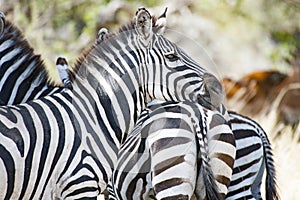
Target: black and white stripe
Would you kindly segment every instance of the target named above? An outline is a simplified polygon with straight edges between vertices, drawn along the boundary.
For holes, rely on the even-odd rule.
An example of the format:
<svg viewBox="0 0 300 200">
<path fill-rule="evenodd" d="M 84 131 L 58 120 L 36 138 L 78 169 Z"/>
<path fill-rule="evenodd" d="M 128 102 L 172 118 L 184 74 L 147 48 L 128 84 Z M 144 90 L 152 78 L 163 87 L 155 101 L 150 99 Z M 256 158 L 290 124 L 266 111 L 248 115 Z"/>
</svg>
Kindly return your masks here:
<svg viewBox="0 0 300 200">
<path fill-rule="evenodd" d="M 170 191 L 179 194 L 184 194 L 189 191 L 189 199 L 193 193 L 192 188 L 180 190 L 180 187 L 176 188 L 175 182 L 179 185 L 185 181 L 180 181 L 180 177 L 184 180 L 188 180 L 184 175 L 185 170 L 189 170 L 184 165 L 187 160 L 180 160 L 183 162 L 175 162 L 178 160 L 168 158 L 174 156 L 180 156 L 180 152 L 174 150 L 177 144 L 179 148 L 186 140 L 176 134 L 178 131 L 188 136 L 191 129 L 186 126 L 181 126 L 183 121 L 177 119 L 184 119 L 184 110 L 187 106 L 181 103 L 181 105 L 169 102 L 145 111 L 139 120 L 134 130 L 122 146 L 119 155 L 117 168 L 114 172 L 112 182 L 108 188 L 111 195 L 110 199 L 141 199 L 146 197 L 152 199 L 159 199 L 163 197 L 158 195 L 159 192 L 165 191 L 165 195 L 171 198 L 172 194 Z M 229 152 L 219 148 L 228 146 L 226 137 L 226 133 L 224 134 L 224 124 L 219 124 L 219 128 L 223 129 L 222 131 L 216 129 L 215 123 L 211 119 L 210 123 L 203 123 L 203 129 L 206 124 L 210 124 L 211 131 L 207 131 L 209 162 L 212 168 L 212 173 L 215 178 L 221 195 L 218 199 L 262 199 L 261 192 L 261 186 L 263 179 L 264 170 L 266 169 L 266 200 L 275 200 L 279 199 L 277 189 L 275 168 L 270 143 L 265 132 L 256 122 L 246 117 L 233 112 L 229 112 L 230 123 L 236 142 L 236 156 L 233 169 L 230 169 L 226 163 L 232 159 L 222 152 Z M 161 167 L 160 174 L 163 174 L 158 181 L 161 186 L 158 193 L 155 190 L 156 181 L 153 181 L 155 170 L 153 166 L 152 159 L 156 156 L 151 155 L 151 145 L 147 145 L 153 130 L 159 130 L 160 140 L 166 142 L 158 142 L 156 146 L 156 152 L 168 150 L 159 164 Z M 200 194 L 205 188 L 207 181 L 198 178 L 195 194 Z M 209 115 L 205 108 L 201 113 L 201 118 L 207 121 Z M 180 107 L 179 113 L 166 111 L 171 107 Z M 168 126 L 176 127 L 178 128 L 171 131 L 173 138 L 169 138 Z M 232 177 L 230 172 L 224 172 L 224 169 L 233 170 Z M 220 116 L 216 115 L 218 124 L 221 121 Z M 153 129 L 148 128 L 149 124 L 155 127 Z M 187 124 L 191 125 L 193 123 L 184 121 Z M 190 171 L 190 176 L 196 175 Z M 201 177 L 201 170 L 197 175 Z M 218 137 L 218 132 L 223 135 Z M 185 127 L 185 131 L 179 129 Z M 205 152 L 204 148 L 199 152 Z M 181 169 L 179 164 L 183 164 Z M 221 191 L 227 191 L 223 194 Z M 172 190 L 173 187 L 177 189 Z"/>
<path fill-rule="evenodd" d="M 236 140 L 236 158 L 234 165 L 233 173 L 226 199 L 262 199 L 261 192 L 261 187 L 264 171 L 266 168 L 266 200 L 276 200 L 280 198 L 277 191 L 276 176 L 271 146 L 266 134 L 259 124 L 249 118 L 233 112 L 229 112 L 230 121 L 229 121 Z"/>
<path fill-rule="evenodd" d="M 209 74 L 188 57 L 172 43 L 152 30 L 147 24 L 154 25 L 153 30 L 159 31 L 152 22 L 152 18 L 145 9 L 140 9 L 137 13 L 136 20 L 127 26 L 121 28 L 119 32 L 102 41 L 99 45 L 93 46 L 85 57 L 78 62 L 71 75 L 73 90 L 67 90 L 24 104 L 13 106 L 4 106 L 0 108 L 0 122 L 0 157 L 0 174 L 6 184 L 1 186 L 0 199 L 13 198 L 37 199 L 47 197 L 66 199 L 94 198 L 104 190 L 117 160 L 117 153 L 120 146 L 133 126 L 141 110 L 151 98 L 160 98 L 166 100 L 184 100 L 199 101 L 198 97 L 206 92 L 203 80 Z M 186 74 L 194 81 L 185 80 Z M 191 95 L 189 91 L 197 91 L 195 95 Z"/>
<path fill-rule="evenodd" d="M 167 103 L 153 105 L 147 110 L 143 112 L 133 131 L 128 136 L 127 140 L 122 145 L 119 154 L 117 167 L 113 174 L 112 181 L 109 190 L 112 199 L 194 199 L 192 198 L 203 199 L 206 197 L 209 199 L 219 199 L 219 192 L 209 165 L 207 142 L 204 141 L 208 120 L 213 119 L 209 116 L 212 112 L 203 107 L 187 102 L 165 102 Z M 202 180 L 201 185 L 204 191 L 195 191 L 197 177 Z"/>
<path fill-rule="evenodd" d="M 58 87 L 50 82 L 44 63 L 40 56 L 35 54 L 33 49 L 24 37 L 20 30 L 9 21 L 5 19 L 3 13 L 0 12 L 0 20 L 2 32 L 0 35 L 0 99 L 0 105 L 11 105 L 20 103 L 39 98 L 39 97 L 52 94 L 61 90 L 62 88 Z"/>
</svg>

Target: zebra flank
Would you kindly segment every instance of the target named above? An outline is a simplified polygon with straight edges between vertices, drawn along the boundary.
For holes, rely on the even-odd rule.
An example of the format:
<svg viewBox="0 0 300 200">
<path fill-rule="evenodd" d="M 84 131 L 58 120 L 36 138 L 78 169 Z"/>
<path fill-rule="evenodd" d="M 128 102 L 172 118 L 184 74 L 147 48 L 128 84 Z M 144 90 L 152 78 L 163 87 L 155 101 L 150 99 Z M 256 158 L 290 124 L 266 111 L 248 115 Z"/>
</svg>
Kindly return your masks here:
<svg viewBox="0 0 300 200">
<path fill-rule="evenodd" d="M 39 56 L 33 54 L 33 49 L 27 45 L 26 40 L 21 40 L 21 44 L 16 47 L 13 38 L 16 34 L 23 38 L 6 20 L 4 30 L 1 36 L 1 60 L 4 65 L 0 67 L 4 75 L 1 80 L 2 88 L 12 91 L 17 91 L 18 87 L 11 84 L 4 87 L 8 80 L 16 80 L 9 76 L 24 77 L 16 73 L 14 69 L 25 69 L 30 85 L 43 87 L 38 89 L 33 87 L 24 90 L 24 95 L 20 97 L 13 92 L 2 102 L 7 104 L 27 101 L 38 96 L 39 99 L 18 105 L 4 106 L 0 107 L 0 176 L 4 178 L 0 188 L 0 199 L 43 199 L 47 198 L 56 199 L 76 199 L 89 198 L 94 199 L 104 191 L 116 165 L 119 149 L 133 128 L 141 112 L 151 100 L 156 99 L 168 101 L 182 101 L 187 100 L 197 103 L 201 103 L 201 95 L 205 95 L 207 106 L 214 106 L 216 102 L 211 100 L 204 81 L 205 77 L 211 76 L 185 53 L 173 43 L 160 35 L 161 23 L 162 18 L 155 20 L 146 9 L 139 9 L 135 18 L 129 24 L 122 27 L 116 33 L 107 35 L 99 44 L 94 44 L 79 60 L 69 74 L 73 89 L 50 93 L 43 97 L 44 92 L 48 90 L 47 78 Z M 190 81 L 184 77 L 189 77 L 194 81 Z M 195 144 L 195 136 L 191 143 Z M 29 91 L 38 91 L 34 94 Z M 21 54 L 27 52 L 26 56 Z"/>
</svg>

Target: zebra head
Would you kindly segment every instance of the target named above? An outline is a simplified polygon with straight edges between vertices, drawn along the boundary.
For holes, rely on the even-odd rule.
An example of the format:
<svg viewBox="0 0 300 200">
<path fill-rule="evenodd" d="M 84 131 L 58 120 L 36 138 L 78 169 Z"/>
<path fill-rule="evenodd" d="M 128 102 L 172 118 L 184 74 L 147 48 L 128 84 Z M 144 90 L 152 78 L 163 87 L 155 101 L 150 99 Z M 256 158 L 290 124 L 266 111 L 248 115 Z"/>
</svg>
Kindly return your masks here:
<svg viewBox="0 0 300 200">
<path fill-rule="evenodd" d="M 129 114 L 123 114 L 128 117 L 131 113 L 140 113 L 136 111 L 145 107 L 145 103 L 148 103 L 155 99 L 165 101 L 189 101 L 199 103 L 208 108 L 213 109 L 219 106 L 223 97 L 223 90 L 221 84 L 216 78 L 192 59 L 181 49 L 177 45 L 165 38 L 162 34 L 166 26 L 166 10 L 161 16 L 156 19 L 144 8 L 139 8 L 135 17 L 130 23 L 120 27 L 118 31 L 110 33 L 106 30 L 100 31 L 97 39 L 90 49 L 85 52 L 83 57 L 79 61 L 70 71 L 70 78 L 76 89 L 78 84 L 87 81 L 96 92 L 99 97 L 109 96 L 111 102 L 118 102 L 122 107 L 122 111 L 126 111 L 125 106 L 128 106 Z"/>
<path fill-rule="evenodd" d="M 139 46 L 143 51 L 145 55 L 143 62 L 142 76 L 143 80 L 143 89 L 147 102 L 155 99 L 167 101 L 182 101 L 187 100 L 199 103 L 207 108 L 214 109 L 220 105 L 224 97 L 223 89 L 221 84 L 215 76 L 209 73 L 197 63 L 179 47 L 175 44 L 167 39 L 162 35 L 166 26 L 166 8 L 162 15 L 156 19 L 144 8 L 139 8 L 136 14 L 135 21 L 135 27 Z"/>
</svg>

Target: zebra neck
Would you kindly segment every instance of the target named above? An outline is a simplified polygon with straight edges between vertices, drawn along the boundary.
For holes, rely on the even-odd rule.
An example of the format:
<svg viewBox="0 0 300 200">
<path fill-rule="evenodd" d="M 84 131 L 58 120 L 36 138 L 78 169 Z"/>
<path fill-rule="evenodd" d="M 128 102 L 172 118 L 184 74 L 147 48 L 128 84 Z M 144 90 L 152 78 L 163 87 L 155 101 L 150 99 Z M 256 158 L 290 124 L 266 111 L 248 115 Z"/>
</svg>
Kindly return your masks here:
<svg viewBox="0 0 300 200">
<path fill-rule="evenodd" d="M 47 72 L 43 63 L 38 55 L 34 55 L 31 48 L 21 47 L 15 47 L 19 44 L 14 44 L 14 41 L 7 41 L 0 46 L 0 57 L 1 61 L 0 68 L 0 83 L 1 103 L 4 105 L 9 105 L 21 103 L 43 96 L 51 94 L 55 86 L 48 82 L 48 76 Z M 7 52 L 7 48 L 15 48 L 8 53 Z M 5 44 L 8 45 L 5 48 Z M 14 47 L 10 47 L 12 44 Z"/>
<path fill-rule="evenodd" d="M 6 20 L 5 29 L 0 37 L 0 95 L 1 93 L 0 100 L 1 105 L 8 105 L 21 103 L 51 94 L 56 91 L 59 91 L 59 88 L 55 88 L 54 84 L 48 82 L 48 73 L 41 57 L 35 54 L 33 48 L 29 44 L 19 29 L 10 22 Z"/>
<path fill-rule="evenodd" d="M 86 101 L 90 101 L 89 105 L 93 105 L 90 112 L 94 113 L 98 113 L 105 125 L 110 129 L 112 129 L 120 145 L 127 136 L 127 133 L 133 128 L 134 124 L 138 117 L 141 110 L 144 106 L 143 98 L 141 97 L 136 76 L 130 77 L 128 73 L 121 76 L 114 76 L 113 73 L 103 67 L 98 67 L 97 69 L 89 67 L 84 79 L 77 78 L 73 83 L 73 88 L 74 98 L 83 99 Z"/>
</svg>

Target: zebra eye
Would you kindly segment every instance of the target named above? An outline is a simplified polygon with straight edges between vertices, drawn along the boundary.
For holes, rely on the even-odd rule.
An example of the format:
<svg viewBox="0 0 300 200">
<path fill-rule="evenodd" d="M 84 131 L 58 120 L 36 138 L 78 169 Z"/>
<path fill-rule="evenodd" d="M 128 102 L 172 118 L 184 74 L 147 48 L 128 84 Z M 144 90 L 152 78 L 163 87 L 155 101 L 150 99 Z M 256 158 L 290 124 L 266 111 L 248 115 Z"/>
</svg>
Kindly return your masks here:
<svg viewBox="0 0 300 200">
<path fill-rule="evenodd" d="M 175 53 L 169 53 L 165 54 L 165 56 L 170 62 L 174 62 L 180 59 L 180 57 Z"/>
</svg>

